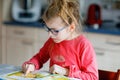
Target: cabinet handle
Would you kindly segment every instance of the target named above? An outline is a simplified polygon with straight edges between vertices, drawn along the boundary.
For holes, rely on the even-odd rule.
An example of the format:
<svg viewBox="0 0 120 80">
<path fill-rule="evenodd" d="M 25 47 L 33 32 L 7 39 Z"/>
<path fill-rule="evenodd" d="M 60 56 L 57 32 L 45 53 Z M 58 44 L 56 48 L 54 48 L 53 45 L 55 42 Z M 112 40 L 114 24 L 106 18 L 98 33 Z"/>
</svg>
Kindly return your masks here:
<svg viewBox="0 0 120 80">
<path fill-rule="evenodd" d="M 96 56 L 97 55 L 103 56 L 105 54 L 102 52 L 96 52 Z"/>
<path fill-rule="evenodd" d="M 107 44 L 114 45 L 120 45 L 120 42 L 118 42 L 106 41 Z"/>
<path fill-rule="evenodd" d="M 24 35 L 24 31 L 20 31 L 16 30 L 13 32 L 18 35 Z"/>
<path fill-rule="evenodd" d="M 100 48 L 96 47 L 95 48 L 96 51 L 97 49 L 96 54 L 97 55 L 101 55 L 101 56 L 105 54 L 104 51 L 105 53 L 105 49 Z"/>
<path fill-rule="evenodd" d="M 24 40 L 23 39 L 22 44 L 27 45 L 33 45 L 33 41 L 28 41 Z"/>
<path fill-rule="evenodd" d="M 105 51 L 105 49 L 103 48 L 96 47 L 93 49 L 101 51 Z"/>
</svg>

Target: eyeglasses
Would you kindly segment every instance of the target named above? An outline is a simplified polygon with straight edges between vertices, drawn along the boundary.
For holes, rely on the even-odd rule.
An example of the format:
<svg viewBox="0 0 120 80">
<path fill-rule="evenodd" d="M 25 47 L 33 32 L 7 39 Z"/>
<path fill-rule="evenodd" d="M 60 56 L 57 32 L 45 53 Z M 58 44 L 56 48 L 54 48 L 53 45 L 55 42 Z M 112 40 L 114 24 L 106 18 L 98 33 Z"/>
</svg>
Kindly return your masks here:
<svg viewBox="0 0 120 80">
<path fill-rule="evenodd" d="M 64 27 L 58 30 L 52 29 L 48 27 L 47 26 L 43 20 L 43 24 L 44 28 L 47 32 L 51 32 L 52 34 L 56 36 L 57 34 L 58 36 L 58 33 L 68 27 Z"/>
</svg>

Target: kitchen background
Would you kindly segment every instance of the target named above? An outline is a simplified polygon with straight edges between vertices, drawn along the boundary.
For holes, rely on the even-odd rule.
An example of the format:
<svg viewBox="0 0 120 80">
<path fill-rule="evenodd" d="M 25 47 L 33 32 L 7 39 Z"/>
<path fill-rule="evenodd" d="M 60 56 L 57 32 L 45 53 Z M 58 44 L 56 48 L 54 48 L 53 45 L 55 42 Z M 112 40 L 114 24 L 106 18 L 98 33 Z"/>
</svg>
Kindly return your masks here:
<svg viewBox="0 0 120 80">
<path fill-rule="evenodd" d="M 48 5 L 47 0 L 0 0 L 0 63 L 5 64 L 9 64 L 18 66 L 22 65 L 22 63 L 30 58 L 36 53 L 37 53 L 47 39 L 48 38 L 47 34 L 42 27 L 40 23 L 41 19 L 41 16 L 47 7 Z M 120 66 L 119 58 L 120 56 L 120 0 L 80 0 L 80 6 L 81 18 L 84 24 L 83 27 L 83 32 L 90 41 L 91 41 L 96 52 L 97 60 L 99 69 L 103 69 L 107 70 L 116 71 Z M 48 69 L 48 67 L 49 66 L 44 66 L 44 69 Z M 48 63 L 44 64 L 48 65 Z"/>
</svg>

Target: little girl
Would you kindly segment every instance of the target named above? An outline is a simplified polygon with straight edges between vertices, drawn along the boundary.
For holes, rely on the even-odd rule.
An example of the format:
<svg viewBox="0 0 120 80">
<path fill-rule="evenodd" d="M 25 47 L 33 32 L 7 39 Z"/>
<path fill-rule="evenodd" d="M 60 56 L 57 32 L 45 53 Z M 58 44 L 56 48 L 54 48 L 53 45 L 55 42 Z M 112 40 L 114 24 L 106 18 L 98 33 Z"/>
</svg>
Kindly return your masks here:
<svg viewBox="0 0 120 80">
<path fill-rule="evenodd" d="M 90 42 L 86 39 L 84 35 L 82 35 L 81 28 L 82 27 L 81 25 L 79 9 L 79 1 L 75 0 L 49 0 L 50 4 L 48 8 L 44 14 L 42 18 L 43 18 L 43 22 L 45 29 L 48 33 L 49 34 L 49 38 L 44 45 L 37 54 L 30 59 L 30 60 L 25 62 L 22 66 L 23 71 L 27 74 L 30 72 L 40 69 L 46 61 L 47 62 L 50 58 L 50 66 L 49 70 L 51 73 L 64 75 L 69 77 L 78 78 L 84 80 L 98 80 L 98 71 L 96 62 L 96 58 L 94 50 Z"/>
</svg>

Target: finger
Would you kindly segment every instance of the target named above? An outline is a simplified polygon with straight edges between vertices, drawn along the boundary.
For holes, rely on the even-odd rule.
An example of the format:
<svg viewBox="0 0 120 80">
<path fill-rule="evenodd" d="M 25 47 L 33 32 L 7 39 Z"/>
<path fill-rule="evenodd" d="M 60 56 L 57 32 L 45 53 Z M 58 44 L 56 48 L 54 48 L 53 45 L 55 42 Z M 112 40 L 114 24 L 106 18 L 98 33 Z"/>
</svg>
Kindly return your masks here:
<svg viewBox="0 0 120 80">
<path fill-rule="evenodd" d="M 30 66 L 28 64 L 25 74 L 26 77 L 29 72 L 30 74 Z"/>
<path fill-rule="evenodd" d="M 55 71 L 53 71 L 53 74 L 59 74 Z"/>
<path fill-rule="evenodd" d="M 22 70 L 25 74 L 27 69 L 28 64 L 24 64 L 22 67 Z"/>
<path fill-rule="evenodd" d="M 54 73 L 54 67 L 52 67 L 54 66 L 50 67 L 50 71 L 49 69 L 50 73 Z"/>
</svg>

